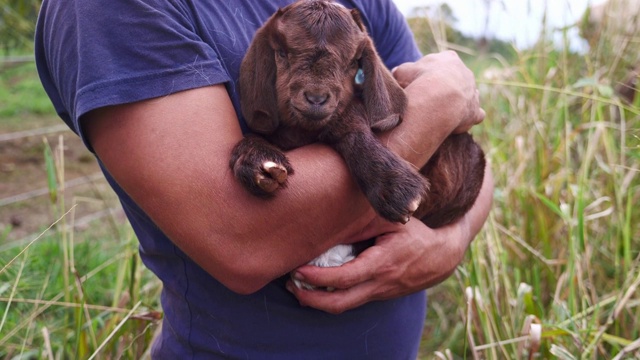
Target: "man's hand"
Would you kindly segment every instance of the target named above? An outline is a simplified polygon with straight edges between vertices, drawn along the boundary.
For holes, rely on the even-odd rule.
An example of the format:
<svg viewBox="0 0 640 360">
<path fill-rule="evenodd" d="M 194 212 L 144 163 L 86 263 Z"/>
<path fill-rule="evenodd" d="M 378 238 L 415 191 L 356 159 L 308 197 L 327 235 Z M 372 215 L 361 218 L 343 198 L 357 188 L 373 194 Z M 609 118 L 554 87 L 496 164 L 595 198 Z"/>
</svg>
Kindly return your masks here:
<svg viewBox="0 0 640 360">
<path fill-rule="evenodd" d="M 340 267 L 326 268 L 303 266 L 294 271 L 294 275 L 304 282 L 317 287 L 327 287 L 337 289 L 332 292 L 303 290 L 297 288 L 289 281 L 288 288 L 298 299 L 303 306 L 308 306 L 332 313 L 340 313 L 371 301 L 389 299 L 409 294 L 436 285 L 448 277 L 462 260 L 469 244 L 480 230 L 489 214 L 493 193 L 493 178 L 488 165 L 482 188 L 476 203 L 465 216 L 451 225 L 432 230 L 415 218 L 404 226 L 375 220 L 362 231 L 368 235 L 377 236 L 375 245 L 365 251 L 354 260 Z M 404 89 L 410 102 L 402 124 L 381 137 L 381 140 L 406 159 L 419 166 L 429 158 L 439 143 L 451 133 L 465 132 L 484 119 L 485 113 L 479 106 L 478 94 L 473 74 L 462 62 L 456 53 L 450 51 L 426 56 L 417 62 L 404 64 L 394 69 L 394 75 Z M 406 144 L 414 145 L 407 151 Z"/>
<path fill-rule="evenodd" d="M 394 69 L 394 76 L 404 88 L 408 101 L 407 107 L 400 125 L 380 135 L 380 140 L 391 150 L 418 168 L 423 167 L 449 134 L 467 132 L 472 126 L 481 122 L 485 116 L 485 112 L 480 108 L 479 98 L 474 75 L 464 64 L 455 52 L 448 51 L 426 56 L 416 62 L 403 64 Z"/>
<path fill-rule="evenodd" d="M 295 271 L 294 275 L 297 279 L 318 287 L 330 287 L 336 289 L 331 292 L 319 290 L 302 290 L 288 284 L 288 289 L 293 292 L 303 306 L 308 306 L 336 314 L 375 300 L 383 300 L 403 296 L 434 285 L 440 282 L 450 275 L 461 260 L 466 248 L 457 240 L 459 228 L 454 226 L 436 230 L 430 229 L 415 218 L 405 225 L 396 225 L 396 231 L 381 236 L 376 239 L 375 245 L 367 249 L 354 260 L 339 267 L 325 268 L 310 266 L 304 266 Z"/>
<path fill-rule="evenodd" d="M 479 94 L 476 84 L 474 74 L 466 66 L 455 52 L 450 51 L 430 54 L 413 63 L 405 63 L 393 69 L 393 73 L 397 81 L 405 90 L 415 106 L 421 106 L 423 102 L 435 99 L 439 100 L 443 111 L 451 111 L 450 120 L 458 122 L 455 127 L 454 133 L 460 133 L 468 131 L 471 127 L 482 122 L 485 116 L 485 112 L 479 105 Z M 413 92 L 418 96 L 412 98 Z"/>
<path fill-rule="evenodd" d="M 228 164 L 232 149 L 243 137 L 230 97 L 223 84 L 179 92 L 163 97 L 94 110 L 83 117 L 85 133 L 100 159 L 118 183 L 172 241 L 206 271 L 233 291 L 244 294 L 255 292 L 274 279 L 309 261 L 336 244 L 357 238 L 362 229 L 375 217 L 374 212 L 351 178 L 340 156 L 327 146 L 314 144 L 289 151 L 287 155 L 297 173 L 289 182 L 289 189 L 268 202 L 253 196 L 232 176 Z"/>
<path fill-rule="evenodd" d="M 416 292 L 438 284 L 451 275 L 463 258 L 469 244 L 480 230 L 488 215 L 492 203 L 493 181 L 491 171 L 487 168 L 481 192 L 474 206 L 466 215 L 455 223 L 438 229 L 430 229 L 416 218 L 405 225 L 391 224 L 378 224 L 385 233 L 377 238 L 374 246 L 367 249 L 354 260 L 339 267 L 325 268 L 310 266 L 302 266 L 294 272 L 294 277 L 316 287 L 330 287 L 337 290 L 331 292 L 299 289 L 290 281 L 286 287 L 299 299 L 301 305 L 315 308 L 331 313 L 337 314 L 372 301 L 394 298 Z"/>
</svg>

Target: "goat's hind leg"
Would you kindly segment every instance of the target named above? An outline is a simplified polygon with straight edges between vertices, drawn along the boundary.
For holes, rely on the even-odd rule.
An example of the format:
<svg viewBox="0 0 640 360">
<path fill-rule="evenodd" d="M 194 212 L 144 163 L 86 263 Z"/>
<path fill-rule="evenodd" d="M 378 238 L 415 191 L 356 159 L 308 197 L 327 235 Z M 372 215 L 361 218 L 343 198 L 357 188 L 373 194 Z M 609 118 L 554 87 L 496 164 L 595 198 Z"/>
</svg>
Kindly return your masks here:
<svg viewBox="0 0 640 360">
<path fill-rule="evenodd" d="M 271 197 L 278 188 L 286 187 L 288 176 L 293 174 L 293 170 L 287 158 L 280 149 L 260 137 L 253 135 L 248 135 L 241 140 L 233 149 L 229 165 L 233 172 L 236 178 L 248 191 L 257 196 L 264 197 Z"/>
<path fill-rule="evenodd" d="M 421 173 L 430 180 L 430 189 L 426 196 L 424 201 L 414 215 L 430 227 L 435 228 L 447 225 L 462 217 L 474 204 L 482 186 L 486 162 L 481 148 L 468 133 L 450 135 L 432 156 L 428 163 L 421 169 Z"/>
</svg>

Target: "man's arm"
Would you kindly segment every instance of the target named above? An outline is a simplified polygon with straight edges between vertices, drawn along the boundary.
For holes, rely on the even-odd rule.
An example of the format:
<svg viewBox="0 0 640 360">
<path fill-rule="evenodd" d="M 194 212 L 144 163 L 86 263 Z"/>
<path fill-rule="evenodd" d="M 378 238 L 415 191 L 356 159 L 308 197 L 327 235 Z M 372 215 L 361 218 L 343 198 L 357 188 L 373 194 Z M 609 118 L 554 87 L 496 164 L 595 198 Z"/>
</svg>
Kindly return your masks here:
<svg viewBox="0 0 640 360">
<path fill-rule="evenodd" d="M 350 177 L 342 159 L 328 147 L 320 145 L 305 146 L 287 153 L 297 174 L 289 179 L 289 186 L 270 201 L 253 197 L 236 182 L 227 165 L 231 150 L 242 136 L 234 110 L 223 85 L 184 91 L 160 98 L 94 110 L 83 118 L 87 136 L 96 153 L 119 184 L 173 242 L 208 272 L 232 290 L 241 293 L 252 293 L 270 281 L 309 261 L 335 244 L 361 240 L 377 235 L 377 229 L 365 226 L 375 218 L 375 214 Z M 420 167 L 450 132 L 469 119 L 459 116 L 461 104 L 468 104 L 476 93 L 448 89 L 445 79 L 439 77 L 437 69 L 428 69 L 444 65 L 436 62 L 420 65 L 435 76 L 428 79 L 439 93 L 446 94 L 453 105 L 444 107 L 440 101 L 432 101 L 429 96 L 409 100 L 416 114 L 405 117 L 405 121 L 386 138 L 389 147 Z M 443 63 L 466 70 L 462 63 L 445 59 Z M 427 123 L 418 114 L 433 113 Z"/>
<path fill-rule="evenodd" d="M 376 239 L 375 245 L 365 251 L 354 260 L 339 267 L 322 268 L 307 265 L 295 270 L 294 275 L 297 279 L 318 287 L 331 287 L 337 290 L 332 292 L 307 290 L 298 288 L 289 280 L 286 288 L 295 295 L 302 305 L 337 314 L 372 301 L 390 299 L 416 292 L 437 285 L 451 275 L 462 260 L 469 245 L 481 229 L 489 214 L 493 197 L 493 176 L 488 165 L 479 198 L 469 212 L 455 223 L 436 229 L 430 229 L 416 218 L 405 225 L 382 223 L 376 226 L 386 229 L 386 233 Z"/>
<path fill-rule="evenodd" d="M 355 236 L 374 214 L 367 202 L 358 192 L 339 156 L 326 147 L 316 145 L 298 149 L 288 154 L 296 171 L 287 189 L 278 193 L 274 199 L 266 201 L 252 196 L 237 183 L 227 165 L 231 149 L 242 137 L 236 115 L 223 85 L 185 91 L 156 99 L 100 109 L 89 114 L 83 121 L 89 139 L 98 156 L 119 184 L 172 241 L 208 272 L 234 291 L 248 293 L 255 291 L 271 280 L 306 262 L 335 244 Z"/>
<path fill-rule="evenodd" d="M 340 313 L 368 302 L 398 297 L 434 286 L 450 276 L 462 259 L 470 243 L 480 231 L 490 212 L 494 191 L 493 176 L 488 163 L 480 193 L 473 206 L 463 217 L 454 223 L 438 229 L 431 229 L 415 218 L 406 225 L 391 224 L 378 217 L 367 226 L 371 231 L 382 235 L 377 238 L 375 245 L 365 251 L 354 260 L 340 267 L 326 268 L 303 266 L 295 271 L 294 276 L 305 283 L 319 287 L 331 287 L 338 290 L 331 292 L 301 290 L 288 282 L 288 288 L 299 300 L 301 304 L 333 313 Z M 406 115 L 411 119 L 415 116 L 422 116 L 432 128 L 431 135 L 439 139 L 447 128 L 442 126 L 440 117 L 444 115 L 465 118 L 453 132 L 463 132 L 484 119 L 485 113 L 479 106 L 479 100 L 471 72 L 460 65 L 460 59 L 452 51 L 433 55 L 429 55 L 417 62 L 401 66 L 393 73 L 409 95 L 409 110 Z M 419 158 L 429 151 L 430 145 L 419 142 L 427 140 L 424 133 L 402 132 L 392 132 L 384 136 L 391 142 L 411 142 L 413 146 L 403 148 L 409 151 L 407 158 Z M 431 107 L 431 113 L 423 113 L 424 109 L 420 94 L 424 101 L 434 101 L 436 105 Z M 475 93 L 474 97 L 465 98 L 454 93 Z"/>
</svg>

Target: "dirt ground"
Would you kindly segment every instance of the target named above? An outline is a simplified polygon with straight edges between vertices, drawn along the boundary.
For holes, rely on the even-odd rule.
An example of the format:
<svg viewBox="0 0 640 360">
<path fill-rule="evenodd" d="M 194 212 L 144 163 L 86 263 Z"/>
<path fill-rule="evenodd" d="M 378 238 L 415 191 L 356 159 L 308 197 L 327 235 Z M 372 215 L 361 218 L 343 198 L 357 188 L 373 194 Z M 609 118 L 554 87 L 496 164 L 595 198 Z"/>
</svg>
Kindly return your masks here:
<svg viewBox="0 0 640 360">
<path fill-rule="evenodd" d="M 117 202 L 108 185 L 102 176 L 93 155 L 86 149 L 79 138 L 69 130 L 62 130 L 43 135 L 22 136 L 16 139 L 0 140 L 0 245 L 7 242 L 32 238 L 53 223 L 63 213 L 77 203 L 73 213 L 66 217 L 67 222 L 72 219 L 81 226 L 91 226 L 85 221 L 108 208 L 118 208 Z M 45 136 L 53 151 L 62 144 L 64 151 L 63 183 L 67 187 L 60 192 L 64 195 L 64 212 L 54 206 L 48 193 L 47 176 L 44 160 Z M 62 124 L 59 119 L 52 117 L 26 118 L 19 130 L 12 126 L 4 126 L 0 119 L 0 139 L 6 134 L 14 134 L 18 131 L 40 129 Z"/>
</svg>

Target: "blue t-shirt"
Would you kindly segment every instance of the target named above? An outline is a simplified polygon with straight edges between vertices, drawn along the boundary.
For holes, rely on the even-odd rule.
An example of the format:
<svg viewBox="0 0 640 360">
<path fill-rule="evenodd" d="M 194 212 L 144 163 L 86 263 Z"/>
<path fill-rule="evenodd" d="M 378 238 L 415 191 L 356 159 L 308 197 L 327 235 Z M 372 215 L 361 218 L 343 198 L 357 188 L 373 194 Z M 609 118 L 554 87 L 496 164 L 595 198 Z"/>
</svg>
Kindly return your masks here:
<svg viewBox="0 0 640 360">
<path fill-rule="evenodd" d="M 44 0 L 37 25 L 35 47 L 37 66 L 42 82 L 60 117 L 84 140 L 80 118 L 89 111 L 106 106 L 133 102 L 166 95 L 183 90 L 216 84 L 225 84 L 242 124 L 237 89 L 239 65 L 257 28 L 280 7 L 290 4 L 293 0 L 216 0 L 210 1 L 172 0 Z M 154 343 L 152 355 L 159 359 L 415 359 L 425 316 L 426 299 L 423 291 L 393 300 L 373 302 L 339 315 L 332 315 L 313 309 L 300 307 L 297 301 L 285 288 L 285 278 L 275 280 L 252 295 L 239 295 L 226 288 L 197 265 L 167 238 L 102 167 L 107 179 L 119 197 L 140 244 L 140 254 L 144 262 L 163 282 L 162 305 L 165 312 L 161 337 Z M 345 6 L 358 8 L 382 58 L 389 68 L 421 57 L 404 19 L 391 0 L 343 0 Z"/>
</svg>

